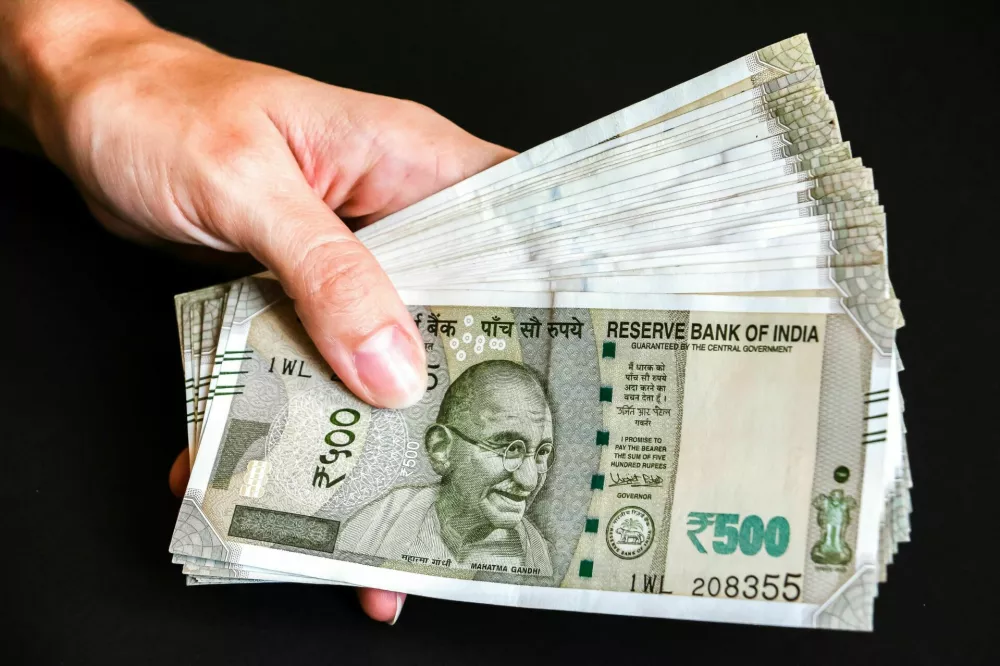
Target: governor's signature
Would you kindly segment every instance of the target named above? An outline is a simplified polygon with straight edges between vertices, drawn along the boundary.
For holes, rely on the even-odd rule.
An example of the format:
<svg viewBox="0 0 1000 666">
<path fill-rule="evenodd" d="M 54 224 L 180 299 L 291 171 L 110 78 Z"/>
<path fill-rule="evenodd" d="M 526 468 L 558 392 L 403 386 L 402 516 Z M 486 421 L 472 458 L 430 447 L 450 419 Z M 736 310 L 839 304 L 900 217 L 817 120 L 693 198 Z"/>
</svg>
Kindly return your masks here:
<svg viewBox="0 0 1000 666">
<path fill-rule="evenodd" d="M 657 475 L 641 474 L 643 475 L 635 474 L 626 475 L 612 474 L 609 487 L 619 486 L 642 487 L 661 487 L 663 482 L 663 477 Z"/>
</svg>

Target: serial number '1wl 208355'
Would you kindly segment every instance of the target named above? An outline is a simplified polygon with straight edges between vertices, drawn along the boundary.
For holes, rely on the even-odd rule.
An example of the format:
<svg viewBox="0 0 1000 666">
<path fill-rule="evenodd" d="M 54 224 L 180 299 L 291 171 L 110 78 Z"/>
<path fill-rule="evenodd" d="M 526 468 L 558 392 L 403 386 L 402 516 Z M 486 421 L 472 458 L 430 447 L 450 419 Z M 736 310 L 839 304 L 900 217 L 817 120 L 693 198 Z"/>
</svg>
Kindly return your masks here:
<svg viewBox="0 0 1000 666">
<path fill-rule="evenodd" d="M 694 579 L 693 584 L 692 596 L 705 596 L 718 597 L 722 595 L 729 598 L 741 597 L 748 599 L 755 599 L 759 598 L 769 601 L 774 601 L 780 597 L 786 601 L 791 602 L 797 601 L 801 596 L 801 586 L 798 580 L 802 578 L 802 573 L 796 574 L 786 573 L 782 582 L 780 574 L 767 574 L 762 577 L 755 575 L 747 575 L 741 580 L 738 576 L 732 575 L 722 579 L 718 577 L 703 578 L 699 577 Z"/>
<path fill-rule="evenodd" d="M 788 547 L 790 536 L 790 527 L 787 519 L 781 516 L 776 516 L 770 519 L 765 526 L 764 521 L 757 515 L 746 515 L 741 524 L 739 514 L 696 512 L 690 512 L 688 516 L 688 536 L 700 554 L 708 553 L 697 535 L 706 530 L 709 526 L 714 524 L 714 540 L 710 543 L 715 553 L 723 555 L 733 554 L 738 548 L 744 555 L 754 556 L 763 548 L 771 557 L 779 557 L 784 554 Z"/>
</svg>

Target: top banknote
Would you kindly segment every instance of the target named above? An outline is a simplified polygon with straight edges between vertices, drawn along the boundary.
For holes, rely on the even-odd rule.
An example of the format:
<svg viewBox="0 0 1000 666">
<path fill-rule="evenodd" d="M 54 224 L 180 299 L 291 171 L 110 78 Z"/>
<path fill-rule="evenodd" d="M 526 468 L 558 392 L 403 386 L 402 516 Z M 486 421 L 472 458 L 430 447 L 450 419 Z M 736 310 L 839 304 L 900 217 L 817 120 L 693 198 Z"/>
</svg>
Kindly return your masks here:
<svg viewBox="0 0 1000 666">
<path fill-rule="evenodd" d="M 224 351 L 218 387 L 171 549 L 175 553 L 275 571 L 451 598 L 583 610 L 797 625 L 837 624 L 843 612 L 865 618 L 870 597 L 849 595 L 853 585 L 872 586 L 882 505 L 883 432 L 894 375 L 891 356 L 882 353 L 836 299 L 620 295 L 614 306 L 595 294 L 531 295 L 466 294 L 442 304 L 410 307 L 428 350 L 429 389 L 419 404 L 404 410 L 375 410 L 352 395 L 325 365 L 275 282 L 254 278 L 245 280 Z"/>
</svg>

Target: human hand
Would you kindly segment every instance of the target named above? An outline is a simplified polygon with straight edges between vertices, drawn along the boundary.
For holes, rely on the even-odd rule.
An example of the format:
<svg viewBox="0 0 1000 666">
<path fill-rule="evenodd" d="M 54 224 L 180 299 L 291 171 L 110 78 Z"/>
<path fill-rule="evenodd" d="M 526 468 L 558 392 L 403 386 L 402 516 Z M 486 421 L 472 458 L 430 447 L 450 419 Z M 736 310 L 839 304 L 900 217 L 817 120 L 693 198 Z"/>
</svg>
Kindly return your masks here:
<svg viewBox="0 0 1000 666">
<path fill-rule="evenodd" d="M 0 41 L 12 37 L 0 55 L 13 94 L 0 99 L 31 126 L 48 156 L 73 179 L 96 218 L 112 232 L 142 242 L 168 241 L 250 253 L 276 275 L 295 304 L 299 318 L 325 360 L 354 393 L 374 406 L 396 408 L 412 405 L 423 395 L 427 382 L 423 344 L 414 323 L 383 270 L 342 220 L 368 223 L 513 155 L 511 151 L 475 138 L 432 111 L 417 104 L 334 87 L 275 68 L 227 57 L 195 42 L 154 27 L 128 5 L 117 0 L 38 0 L 27 9 L 15 2 L 13 23 L 0 26 Z M 394 622 L 403 599 L 395 594 L 362 589 L 361 605 L 372 618 Z M 170 470 L 171 489 L 182 495 L 188 471 L 186 450 Z M 19 6 L 32 30 L 16 29 Z"/>
</svg>

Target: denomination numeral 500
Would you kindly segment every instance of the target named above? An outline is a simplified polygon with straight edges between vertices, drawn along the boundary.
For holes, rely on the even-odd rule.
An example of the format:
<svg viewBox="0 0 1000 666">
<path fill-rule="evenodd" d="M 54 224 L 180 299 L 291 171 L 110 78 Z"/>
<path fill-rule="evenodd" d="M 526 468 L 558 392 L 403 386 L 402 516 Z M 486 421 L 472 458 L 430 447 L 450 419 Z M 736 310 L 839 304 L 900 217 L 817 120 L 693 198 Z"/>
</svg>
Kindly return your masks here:
<svg viewBox="0 0 1000 666">
<path fill-rule="evenodd" d="M 355 441 L 356 435 L 354 431 L 347 428 L 358 423 L 361 415 L 359 411 L 348 408 L 341 408 L 332 413 L 329 420 L 333 424 L 341 427 L 327 433 L 324 440 L 327 445 L 332 447 L 327 454 L 322 455 L 319 459 L 322 464 L 332 465 L 342 456 L 346 458 L 352 457 L 352 452 L 348 450 L 337 450 L 350 445 Z M 349 420 L 340 416 L 345 412 Z"/>
<path fill-rule="evenodd" d="M 790 527 L 787 519 L 781 516 L 772 517 L 765 526 L 764 521 L 757 515 L 746 515 L 741 524 L 739 514 L 696 512 L 691 512 L 688 516 L 688 537 L 700 553 L 708 553 L 697 535 L 714 524 L 714 539 L 711 544 L 715 553 L 725 555 L 734 553 L 738 548 L 744 555 L 751 556 L 755 555 L 763 548 L 771 557 L 780 557 L 787 549 L 790 537 Z"/>
</svg>

